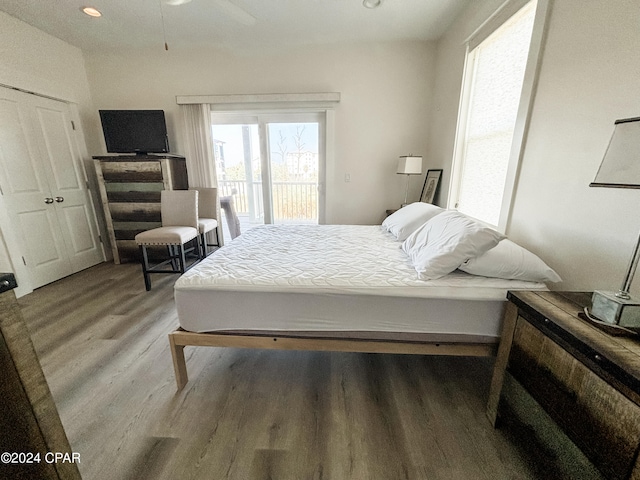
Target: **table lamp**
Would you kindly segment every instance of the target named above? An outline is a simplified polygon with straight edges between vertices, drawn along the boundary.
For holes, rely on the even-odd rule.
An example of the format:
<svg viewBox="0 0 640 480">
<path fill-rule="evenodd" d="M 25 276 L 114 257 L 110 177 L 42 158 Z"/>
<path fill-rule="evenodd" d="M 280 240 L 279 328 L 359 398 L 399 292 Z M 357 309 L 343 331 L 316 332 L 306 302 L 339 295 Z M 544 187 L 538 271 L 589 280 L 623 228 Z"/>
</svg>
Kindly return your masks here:
<svg viewBox="0 0 640 480">
<path fill-rule="evenodd" d="M 612 137 L 595 179 L 589 186 L 593 187 L 622 188 L 640 188 L 640 117 L 616 120 Z M 632 281 L 640 259 L 640 237 L 639 237 L 632 255 L 622 286 L 618 292 L 594 291 L 592 299 L 591 315 L 608 324 L 625 328 L 640 329 L 640 300 L 632 298 L 629 292 Z"/>
<path fill-rule="evenodd" d="M 422 172 L 422 157 L 409 155 L 410 156 L 403 156 L 399 157 L 398 167 L 396 174 L 402 174 L 407 175 L 405 195 L 405 199 L 403 204 L 401 206 L 403 207 L 407 205 L 408 192 L 409 186 L 409 175 L 420 175 Z"/>
</svg>

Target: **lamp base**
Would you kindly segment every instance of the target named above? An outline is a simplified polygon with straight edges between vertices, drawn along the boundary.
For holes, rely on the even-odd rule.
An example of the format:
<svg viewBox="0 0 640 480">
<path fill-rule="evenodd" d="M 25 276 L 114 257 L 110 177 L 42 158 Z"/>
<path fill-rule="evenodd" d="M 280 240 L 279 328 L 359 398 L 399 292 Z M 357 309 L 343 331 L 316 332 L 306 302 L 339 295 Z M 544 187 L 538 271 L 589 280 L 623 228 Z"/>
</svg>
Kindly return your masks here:
<svg viewBox="0 0 640 480">
<path fill-rule="evenodd" d="M 640 329 L 640 301 L 631 298 L 625 299 L 617 297 L 614 292 L 594 291 L 592 298 L 592 305 L 591 314 L 598 319 L 609 324 L 632 329 Z"/>
</svg>

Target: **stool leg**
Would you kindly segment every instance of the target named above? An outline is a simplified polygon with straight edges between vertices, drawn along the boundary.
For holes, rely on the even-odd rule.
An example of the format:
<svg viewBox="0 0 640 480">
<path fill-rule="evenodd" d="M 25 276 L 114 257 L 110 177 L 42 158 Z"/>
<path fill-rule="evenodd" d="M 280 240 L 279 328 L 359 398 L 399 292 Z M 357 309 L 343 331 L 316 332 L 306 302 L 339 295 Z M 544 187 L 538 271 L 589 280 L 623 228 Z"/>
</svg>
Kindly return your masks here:
<svg viewBox="0 0 640 480">
<path fill-rule="evenodd" d="M 201 257 L 199 258 L 203 259 L 206 258 L 207 254 L 207 248 L 206 233 L 202 233 L 200 237 L 201 249 Z"/>
<path fill-rule="evenodd" d="M 182 244 L 179 247 L 179 256 L 180 272 L 183 273 L 185 272 L 186 261 L 185 254 L 185 246 L 186 245 Z"/>
<path fill-rule="evenodd" d="M 199 235 L 198 234 L 194 240 L 195 242 L 195 249 L 197 253 L 197 261 L 199 261 L 206 257 L 205 253 L 206 249 L 206 243 L 202 243 L 203 237 L 204 236 Z"/>
<path fill-rule="evenodd" d="M 206 234 L 202 234 L 203 254 L 202 259 L 206 258 L 209 254 L 210 256 L 215 251 L 207 252 L 207 247 L 220 247 L 218 232 L 217 227 L 210 232 L 211 233 L 212 233 L 214 237 L 215 243 L 211 244 L 207 244 Z"/>
<path fill-rule="evenodd" d="M 142 258 L 142 268 L 145 285 L 146 291 L 151 291 L 151 283 L 149 274 L 148 269 L 149 269 L 148 258 L 147 250 L 145 245 L 140 245 L 140 251 Z"/>
<path fill-rule="evenodd" d="M 179 266 L 178 263 L 178 259 L 176 250 L 174 245 L 167 245 L 167 248 L 170 260 L 171 266 L 173 270 L 178 271 Z"/>
</svg>

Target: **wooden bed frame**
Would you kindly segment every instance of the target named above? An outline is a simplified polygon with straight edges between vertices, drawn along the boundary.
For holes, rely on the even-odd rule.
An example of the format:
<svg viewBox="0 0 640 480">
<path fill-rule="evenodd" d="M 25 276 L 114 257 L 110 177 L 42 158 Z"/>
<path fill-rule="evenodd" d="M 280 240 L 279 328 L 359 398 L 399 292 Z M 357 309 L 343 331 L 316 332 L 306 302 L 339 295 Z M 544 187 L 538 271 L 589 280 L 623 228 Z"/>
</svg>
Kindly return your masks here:
<svg viewBox="0 0 640 480">
<path fill-rule="evenodd" d="M 188 383 L 188 377 L 184 352 L 184 346 L 206 346 L 263 349 L 354 352 L 365 353 L 411 354 L 427 355 L 476 356 L 495 356 L 498 345 L 498 339 L 490 343 L 423 341 L 418 342 L 389 340 L 375 340 L 321 337 L 307 337 L 280 335 L 256 334 L 201 333 L 190 332 L 179 328 L 168 335 L 178 390 L 182 389 Z"/>
</svg>

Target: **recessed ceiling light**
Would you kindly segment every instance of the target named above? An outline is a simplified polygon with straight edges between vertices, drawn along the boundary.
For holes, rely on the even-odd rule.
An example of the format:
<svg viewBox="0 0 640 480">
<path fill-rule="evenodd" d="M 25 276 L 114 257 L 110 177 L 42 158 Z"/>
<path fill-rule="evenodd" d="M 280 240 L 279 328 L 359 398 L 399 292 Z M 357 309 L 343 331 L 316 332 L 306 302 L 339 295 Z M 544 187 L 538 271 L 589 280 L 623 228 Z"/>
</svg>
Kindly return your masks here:
<svg viewBox="0 0 640 480">
<path fill-rule="evenodd" d="M 383 0 L 363 0 L 363 5 L 367 8 L 371 9 L 376 8 L 381 5 L 382 1 Z"/>
<path fill-rule="evenodd" d="M 82 7 L 81 10 L 84 13 L 92 17 L 101 17 L 102 15 L 100 11 L 93 7 Z"/>
</svg>

